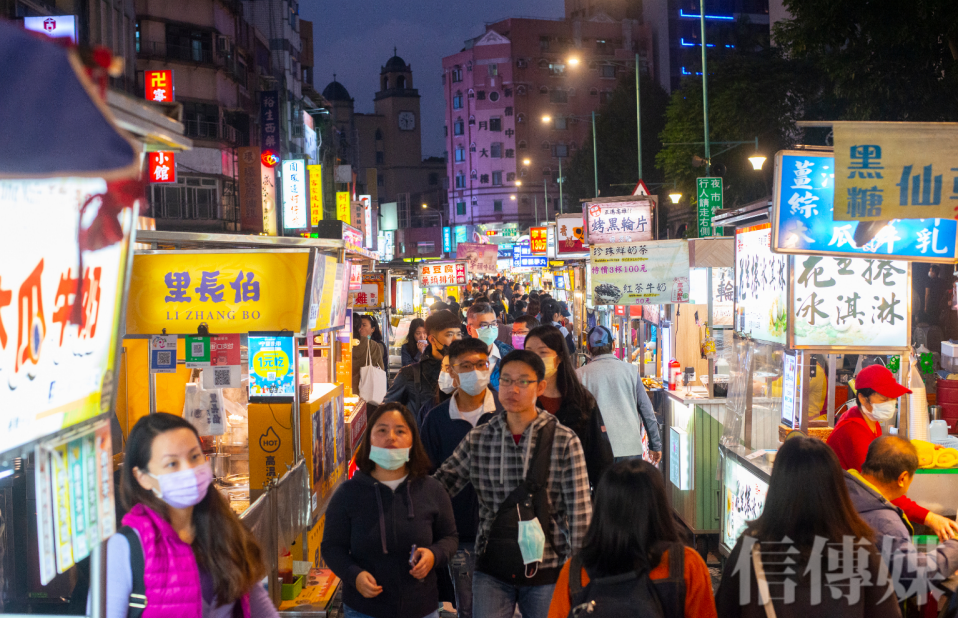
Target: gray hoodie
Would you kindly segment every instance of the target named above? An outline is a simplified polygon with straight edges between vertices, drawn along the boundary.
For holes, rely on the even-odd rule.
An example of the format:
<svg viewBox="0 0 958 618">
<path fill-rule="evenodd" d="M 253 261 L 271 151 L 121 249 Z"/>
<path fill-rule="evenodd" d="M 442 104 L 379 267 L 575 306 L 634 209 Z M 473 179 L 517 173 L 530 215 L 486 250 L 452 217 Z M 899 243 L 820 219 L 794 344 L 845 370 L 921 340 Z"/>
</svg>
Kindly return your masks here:
<svg viewBox="0 0 958 618">
<path fill-rule="evenodd" d="M 931 551 L 923 552 L 918 550 L 912 541 L 913 529 L 901 510 L 890 502 L 857 474 L 845 471 L 845 478 L 852 503 L 862 518 L 876 533 L 875 542 L 884 559 L 895 584 L 896 593 L 900 601 L 922 591 L 928 592 L 930 583 L 940 582 L 955 573 L 958 568 L 958 541 L 950 540 L 936 546 Z"/>
</svg>

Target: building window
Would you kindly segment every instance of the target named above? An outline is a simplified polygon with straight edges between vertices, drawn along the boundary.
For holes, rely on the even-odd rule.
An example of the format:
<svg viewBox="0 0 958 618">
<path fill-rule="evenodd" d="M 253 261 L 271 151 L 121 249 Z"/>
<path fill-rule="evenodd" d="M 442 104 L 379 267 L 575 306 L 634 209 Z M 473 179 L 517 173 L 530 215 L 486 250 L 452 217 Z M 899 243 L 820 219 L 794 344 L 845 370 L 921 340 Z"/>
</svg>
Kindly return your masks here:
<svg viewBox="0 0 958 618">
<path fill-rule="evenodd" d="M 375 133 L 375 140 L 379 141 L 383 140 L 383 134 L 382 130 L 377 128 L 376 132 Z"/>
<path fill-rule="evenodd" d="M 550 148 L 551 146 L 549 142 L 545 141 L 543 143 L 542 141 L 541 148 L 545 150 L 551 149 Z"/>
<path fill-rule="evenodd" d="M 527 148 L 527 142 L 524 140 L 520 140 L 517 145 L 518 149 L 523 149 L 523 150 Z"/>
<path fill-rule="evenodd" d="M 384 164 L 384 152 L 382 151 L 377 151 L 375 157 L 377 166 L 378 165 Z"/>
<path fill-rule="evenodd" d="M 601 65 L 601 76 L 604 78 L 615 78 L 616 74 L 616 67 L 613 65 Z"/>
<path fill-rule="evenodd" d="M 439 174 L 437 173 L 430 173 L 428 177 L 428 184 L 431 186 L 437 186 L 439 183 Z"/>
<path fill-rule="evenodd" d="M 458 118 L 454 123 L 454 135 L 459 136 L 464 134 L 464 123 L 462 118 Z"/>
<path fill-rule="evenodd" d="M 551 178 L 552 174 L 552 172 L 550 168 L 546 167 L 547 168 L 543 168 L 542 173 L 543 177 L 546 178 Z"/>
<path fill-rule="evenodd" d="M 476 99 L 479 100 L 485 100 L 486 98 L 486 92 L 482 90 L 481 90 L 477 92 Z"/>
<path fill-rule="evenodd" d="M 596 88 L 591 88 L 590 91 L 590 95 L 595 96 L 599 95 L 598 94 L 598 89 Z"/>
<path fill-rule="evenodd" d="M 492 184 L 495 186 L 502 186 L 502 171 L 492 171 Z"/>
<path fill-rule="evenodd" d="M 540 94 L 541 95 L 545 95 L 549 94 L 549 88 L 545 86 L 541 86 L 539 90 Z"/>
<path fill-rule="evenodd" d="M 492 92 L 491 92 L 489 96 L 489 100 L 493 102 L 497 102 L 499 100 L 500 96 L 498 92 L 494 91 Z"/>
<path fill-rule="evenodd" d="M 384 175 L 378 173 L 377 178 L 377 186 L 382 187 L 384 187 L 385 183 Z"/>
<path fill-rule="evenodd" d="M 564 74 L 566 66 L 562 63 L 548 63 L 548 68 L 551 76 L 560 76 Z"/>
<path fill-rule="evenodd" d="M 510 88 L 505 88 L 504 91 L 504 95 L 507 99 L 508 98 L 512 97 L 512 89 Z"/>
<path fill-rule="evenodd" d="M 550 51 L 550 37 L 546 36 L 540 36 L 540 51 Z"/>
<path fill-rule="evenodd" d="M 516 115 L 516 122 L 519 123 L 523 123 L 525 120 L 525 115 L 522 113 L 520 113 Z"/>
<path fill-rule="evenodd" d="M 494 200 L 493 202 L 494 212 L 502 212 L 503 200 Z"/>
<path fill-rule="evenodd" d="M 469 151 L 472 152 L 476 152 L 477 148 L 476 144 L 477 143 L 474 142 L 470 143 Z"/>
<path fill-rule="evenodd" d="M 502 121 L 500 117 L 491 117 L 489 123 L 489 131 L 502 131 Z"/>
<path fill-rule="evenodd" d="M 462 216 L 466 214 L 466 201 L 457 201 L 456 204 L 456 209 L 457 215 Z"/>
<path fill-rule="evenodd" d="M 476 124 L 476 120 L 474 115 L 469 117 L 469 122 L 467 123 L 471 126 L 473 126 Z"/>
<path fill-rule="evenodd" d="M 523 96 L 527 95 L 527 90 L 525 85 L 518 85 L 516 89 L 518 95 Z"/>
<path fill-rule="evenodd" d="M 217 180 L 210 178 L 186 177 L 181 176 L 176 183 L 155 185 L 151 185 L 151 204 L 155 218 L 184 219 L 214 219 L 219 218 L 217 192 Z"/>
<path fill-rule="evenodd" d="M 467 70 L 467 72 L 472 72 L 473 68 L 473 64 L 472 61 L 468 61 L 466 66 Z"/>
<path fill-rule="evenodd" d="M 568 103 L 568 96 L 566 91 L 562 89 L 555 89 L 550 92 L 550 103 Z"/>
<path fill-rule="evenodd" d="M 599 93 L 599 102 L 604 105 L 610 101 L 612 93 L 608 91 L 603 91 Z"/>
<path fill-rule="evenodd" d="M 475 97 L 475 93 L 474 89 L 470 88 L 468 91 L 468 98 L 473 98 Z"/>
<path fill-rule="evenodd" d="M 451 71 L 452 79 L 452 83 L 457 83 L 462 81 L 462 72 L 461 68 L 456 68 Z"/>
<path fill-rule="evenodd" d="M 219 108 L 215 105 L 192 102 L 183 102 L 183 122 L 187 136 L 197 138 L 216 139 L 222 137 L 221 132 Z"/>
<path fill-rule="evenodd" d="M 478 173 L 476 169 L 472 169 L 470 174 L 470 178 L 473 180 L 479 179 L 478 178 Z"/>
<path fill-rule="evenodd" d="M 498 76 L 498 65 L 495 63 L 491 63 L 488 65 L 488 75 L 491 77 Z"/>
<path fill-rule="evenodd" d="M 448 137 L 448 126 L 446 125 L 444 125 L 444 137 Z"/>
<path fill-rule="evenodd" d="M 213 33 L 209 31 L 171 24 L 166 24 L 166 57 L 170 59 L 179 60 L 188 62 L 207 63 L 213 62 Z M 147 48 L 147 52 L 152 54 L 160 50 Z M 147 42 L 148 46 L 152 44 Z"/>
<path fill-rule="evenodd" d="M 455 185 L 456 189 L 461 189 L 466 187 L 466 178 L 464 173 L 460 172 L 456 174 Z"/>
<path fill-rule="evenodd" d="M 560 158 L 564 158 L 568 156 L 568 149 L 567 145 L 563 144 L 556 144 L 553 149 L 553 156 Z"/>
<path fill-rule="evenodd" d="M 435 253 L 435 243 L 432 241 L 417 241 L 417 254 L 430 254 Z"/>
<path fill-rule="evenodd" d="M 491 158 L 502 158 L 503 150 L 503 144 L 500 142 L 492 142 L 490 149 L 490 154 Z"/>
<path fill-rule="evenodd" d="M 507 182 L 511 182 L 515 181 L 516 174 L 513 172 L 508 172 L 507 175 L 506 180 Z"/>
<path fill-rule="evenodd" d="M 465 149 L 460 145 L 455 148 L 455 162 L 461 162 L 465 161 Z"/>
<path fill-rule="evenodd" d="M 454 95 L 453 100 L 453 108 L 456 109 L 461 109 L 462 107 L 462 96 L 461 92 Z"/>
<path fill-rule="evenodd" d="M 567 118 L 562 116 L 556 116 L 553 120 L 553 129 L 558 130 L 567 130 Z"/>
</svg>

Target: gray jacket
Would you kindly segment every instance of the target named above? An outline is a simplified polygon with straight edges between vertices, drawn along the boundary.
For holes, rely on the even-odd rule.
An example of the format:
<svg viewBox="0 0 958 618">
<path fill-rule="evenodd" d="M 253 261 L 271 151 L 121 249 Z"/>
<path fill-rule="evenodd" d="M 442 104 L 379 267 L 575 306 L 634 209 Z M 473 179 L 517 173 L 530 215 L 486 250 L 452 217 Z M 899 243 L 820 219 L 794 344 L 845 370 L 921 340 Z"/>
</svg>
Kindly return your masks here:
<svg viewBox="0 0 958 618">
<path fill-rule="evenodd" d="M 604 420 L 614 456 L 619 457 L 637 456 L 642 454 L 641 433 L 643 424 L 649 438 L 649 446 L 652 451 L 662 451 L 662 443 L 652 404 L 638 374 L 638 368 L 617 358 L 612 354 L 603 354 L 593 358 L 591 362 L 576 370 L 581 382 L 594 397 Z"/>
<path fill-rule="evenodd" d="M 933 551 L 923 552 L 918 550 L 912 541 L 913 530 L 900 509 L 867 484 L 857 475 L 846 471 L 844 475 L 852 503 L 862 518 L 876 533 L 875 542 L 889 569 L 889 573 L 895 580 L 896 593 L 901 601 L 919 591 L 928 589 L 928 582 L 940 582 L 955 573 L 958 568 L 958 541 L 950 540 L 936 546 Z M 915 581 L 921 576 L 927 582 L 922 586 Z"/>
</svg>

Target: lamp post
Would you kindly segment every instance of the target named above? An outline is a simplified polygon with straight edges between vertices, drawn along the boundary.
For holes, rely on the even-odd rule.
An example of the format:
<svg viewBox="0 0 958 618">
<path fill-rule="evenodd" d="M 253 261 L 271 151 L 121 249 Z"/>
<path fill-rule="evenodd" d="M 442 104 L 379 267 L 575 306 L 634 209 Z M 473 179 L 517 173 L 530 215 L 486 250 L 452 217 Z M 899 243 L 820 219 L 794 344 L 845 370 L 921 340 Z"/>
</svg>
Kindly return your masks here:
<svg viewBox="0 0 958 618">
<path fill-rule="evenodd" d="M 706 162 L 705 167 L 706 177 L 710 176 L 710 159 L 711 155 L 710 150 L 708 108 L 707 71 L 707 55 L 705 11 L 704 0 L 700 0 L 700 20 L 702 55 L 702 71 L 703 105 L 704 137 L 704 149 Z"/>
<path fill-rule="evenodd" d="M 596 115 L 594 111 L 591 114 L 593 146 L 594 182 L 595 196 L 598 197 L 599 193 L 598 185 L 596 136 L 595 117 Z M 590 117 L 577 116 L 575 115 L 566 115 L 562 117 L 568 120 L 584 120 Z M 562 188 L 561 183 L 562 178 L 561 173 L 561 158 L 560 156 L 559 168 L 560 180 L 559 184 L 560 196 L 560 209 L 562 208 L 561 201 Z M 554 119 L 549 115 L 542 115 L 542 123 L 548 123 Z"/>
<path fill-rule="evenodd" d="M 439 209 L 428 206 L 428 204 L 424 203 L 421 205 L 423 210 L 431 210 L 435 212 L 439 217 L 440 225 L 440 246 L 441 250 L 440 253 L 441 255 L 445 252 L 441 249 L 443 248 L 442 242 L 443 244 L 443 214 Z"/>
</svg>

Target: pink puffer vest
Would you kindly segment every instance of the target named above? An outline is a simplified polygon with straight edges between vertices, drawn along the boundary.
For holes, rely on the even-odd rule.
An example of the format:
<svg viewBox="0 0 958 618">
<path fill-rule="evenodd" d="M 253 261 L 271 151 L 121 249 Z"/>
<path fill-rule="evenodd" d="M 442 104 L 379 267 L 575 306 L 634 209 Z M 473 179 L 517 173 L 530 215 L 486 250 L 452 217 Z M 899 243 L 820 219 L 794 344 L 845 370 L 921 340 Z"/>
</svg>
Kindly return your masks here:
<svg viewBox="0 0 958 618">
<path fill-rule="evenodd" d="M 146 590 L 147 604 L 142 618 L 202 618 L 202 592 L 198 566 L 191 547 L 180 539 L 178 535 L 166 519 L 148 507 L 138 503 L 123 518 L 122 523 L 138 532 L 143 547 L 144 561 L 143 579 Z M 250 618 L 249 594 L 240 599 L 244 618 Z"/>
</svg>

